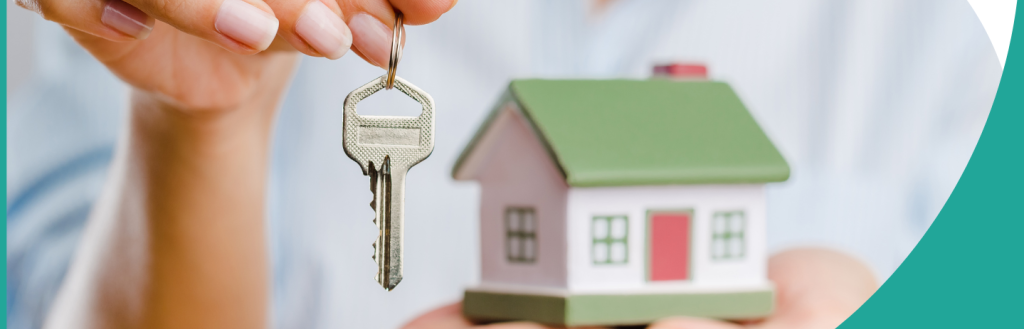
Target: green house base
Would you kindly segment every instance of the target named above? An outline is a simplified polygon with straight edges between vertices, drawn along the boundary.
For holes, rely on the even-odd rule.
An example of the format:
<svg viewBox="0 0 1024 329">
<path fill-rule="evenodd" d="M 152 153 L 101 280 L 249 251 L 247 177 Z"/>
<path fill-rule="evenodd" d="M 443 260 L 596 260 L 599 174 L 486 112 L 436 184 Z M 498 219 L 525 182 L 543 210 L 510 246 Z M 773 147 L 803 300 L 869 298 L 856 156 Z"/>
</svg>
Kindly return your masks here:
<svg viewBox="0 0 1024 329">
<path fill-rule="evenodd" d="M 635 325 L 646 324 L 665 317 L 674 316 L 689 316 L 733 320 L 762 318 L 772 313 L 774 302 L 774 290 L 768 286 L 762 290 L 710 293 L 586 294 L 564 296 L 487 291 L 470 289 L 464 293 L 463 312 L 468 319 L 481 322 L 522 320 L 554 325 L 572 326 L 587 325 Z"/>
</svg>

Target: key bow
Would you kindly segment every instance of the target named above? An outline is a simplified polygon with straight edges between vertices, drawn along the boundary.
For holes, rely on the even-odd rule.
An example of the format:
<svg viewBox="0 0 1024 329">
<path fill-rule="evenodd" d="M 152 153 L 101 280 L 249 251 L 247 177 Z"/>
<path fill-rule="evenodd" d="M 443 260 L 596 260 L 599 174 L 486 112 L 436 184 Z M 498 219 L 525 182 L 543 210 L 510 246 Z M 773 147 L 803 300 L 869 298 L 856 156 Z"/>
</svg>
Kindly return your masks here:
<svg viewBox="0 0 1024 329">
<path fill-rule="evenodd" d="M 370 160 L 378 164 L 382 163 L 384 155 L 381 149 L 389 155 L 393 166 L 409 168 L 420 162 L 432 153 L 434 145 L 434 102 L 430 95 L 400 77 L 395 77 L 394 86 L 403 93 L 412 98 L 422 105 L 422 112 L 417 117 L 391 116 L 364 116 L 357 113 L 357 103 L 377 92 L 385 88 L 386 75 L 354 90 L 348 95 L 344 103 L 343 142 L 346 154 L 360 165 L 364 175 L 368 175 Z"/>
</svg>

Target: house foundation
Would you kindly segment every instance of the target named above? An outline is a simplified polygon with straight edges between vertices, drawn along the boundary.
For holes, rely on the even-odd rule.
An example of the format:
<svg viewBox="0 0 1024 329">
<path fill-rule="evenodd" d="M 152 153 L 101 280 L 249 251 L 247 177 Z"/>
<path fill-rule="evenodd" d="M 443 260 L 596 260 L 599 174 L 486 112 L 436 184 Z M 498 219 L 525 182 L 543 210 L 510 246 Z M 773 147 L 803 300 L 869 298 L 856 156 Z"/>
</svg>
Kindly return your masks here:
<svg viewBox="0 0 1024 329">
<path fill-rule="evenodd" d="M 500 291 L 492 289 L 467 289 L 464 296 L 463 313 L 469 319 L 481 322 L 523 320 L 552 325 L 569 326 L 594 325 L 635 325 L 647 324 L 666 317 L 675 316 L 688 316 L 730 320 L 756 319 L 769 315 L 774 308 L 774 288 L 768 285 L 758 288 L 725 292 L 651 292 L 586 294 Z"/>
</svg>

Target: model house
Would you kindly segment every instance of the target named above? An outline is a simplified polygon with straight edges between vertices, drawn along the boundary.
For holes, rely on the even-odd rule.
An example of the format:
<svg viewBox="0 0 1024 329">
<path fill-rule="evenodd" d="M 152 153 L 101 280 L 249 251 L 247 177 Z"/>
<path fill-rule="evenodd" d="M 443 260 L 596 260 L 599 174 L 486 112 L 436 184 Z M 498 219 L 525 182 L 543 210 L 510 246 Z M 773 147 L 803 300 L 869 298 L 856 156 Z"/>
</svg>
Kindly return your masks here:
<svg viewBox="0 0 1024 329">
<path fill-rule="evenodd" d="M 514 80 L 455 165 L 452 175 L 458 180 L 476 180 L 480 185 L 481 284 L 465 291 L 464 314 L 477 320 L 526 320 L 565 325 L 614 324 L 640 324 L 673 314 L 731 319 L 758 318 L 773 311 L 773 286 L 767 279 L 765 183 L 785 181 L 790 168 L 734 92 L 726 83 L 708 81 L 630 80 Z"/>
</svg>

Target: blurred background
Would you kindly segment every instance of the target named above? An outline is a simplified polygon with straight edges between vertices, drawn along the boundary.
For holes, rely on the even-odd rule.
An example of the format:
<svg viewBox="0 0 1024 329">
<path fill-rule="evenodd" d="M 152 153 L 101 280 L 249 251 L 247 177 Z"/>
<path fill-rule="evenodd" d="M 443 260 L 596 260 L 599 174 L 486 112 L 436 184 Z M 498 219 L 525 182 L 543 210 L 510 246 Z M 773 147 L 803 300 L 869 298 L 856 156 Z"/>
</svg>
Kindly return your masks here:
<svg viewBox="0 0 1024 329">
<path fill-rule="evenodd" d="M 341 147 L 342 101 L 348 92 L 385 72 L 350 54 L 339 60 L 304 58 L 275 125 L 268 213 L 273 269 L 273 324 L 279 328 L 393 328 L 430 309 L 457 300 L 478 279 L 478 188 L 472 183 L 454 183 L 449 174 L 457 155 L 512 78 L 649 78 L 653 65 L 674 62 L 704 62 L 712 79 L 730 83 L 792 166 L 791 179 L 768 187 L 769 244 L 772 252 L 795 246 L 823 246 L 845 251 L 869 263 L 880 281 L 892 274 L 925 232 L 954 187 L 984 126 L 1001 74 L 999 47 L 1005 59 L 1005 43 L 992 44 L 968 1 L 736 1 L 577 0 L 571 1 L 463 1 L 433 25 L 410 27 L 399 75 L 432 94 L 438 107 L 435 153 L 408 173 L 405 278 L 396 290 L 387 293 L 374 282 L 375 265 L 370 257 L 377 228 L 373 224 L 368 180 Z M 37 328 L 60 284 L 84 222 L 101 187 L 125 114 L 128 89 L 78 46 L 61 29 L 8 1 L 7 130 L 8 328 Z M 393 91 L 377 94 L 360 104 L 363 114 L 417 114 L 416 103 Z"/>
</svg>

